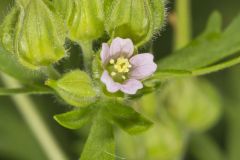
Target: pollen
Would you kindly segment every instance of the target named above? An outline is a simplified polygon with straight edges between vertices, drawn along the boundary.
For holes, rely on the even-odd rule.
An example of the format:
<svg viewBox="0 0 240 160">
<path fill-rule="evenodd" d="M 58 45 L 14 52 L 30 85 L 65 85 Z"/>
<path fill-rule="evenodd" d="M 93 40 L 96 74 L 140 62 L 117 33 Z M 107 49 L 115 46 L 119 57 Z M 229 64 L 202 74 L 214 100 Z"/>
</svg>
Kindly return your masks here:
<svg viewBox="0 0 240 160">
<path fill-rule="evenodd" d="M 110 64 L 114 64 L 115 62 L 114 58 L 113 60 L 112 58 L 110 61 Z"/>
<path fill-rule="evenodd" d="M 131 64 L 130 64 L 128 59 L 123 57 L 119 57 L 116 61 L 116 62 L 112 59 L 110 60 L 110 64 L 114 65 L 114 69 L 119 73 L 127 73 L 131 70 L 128 70 L 132 67 Z"/>
<path fill-rule="evenodd" d="M 116 72 L 111 72 L 111 76 L 115 76 L 116 74 Z"/>
</svg>

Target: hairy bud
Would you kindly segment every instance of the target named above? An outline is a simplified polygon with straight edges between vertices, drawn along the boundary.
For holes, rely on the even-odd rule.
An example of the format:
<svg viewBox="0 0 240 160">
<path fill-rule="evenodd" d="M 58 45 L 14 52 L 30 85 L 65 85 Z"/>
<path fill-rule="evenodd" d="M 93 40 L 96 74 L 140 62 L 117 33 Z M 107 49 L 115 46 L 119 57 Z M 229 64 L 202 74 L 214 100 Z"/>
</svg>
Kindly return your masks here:
<svg viewBox="0 0 240 160">
<path fill-rule="evenodd" d="M 114 0 L 111 6 L 107 12 L 108 13 L 107 17 L 106 26 L 108 32 L 112 37 L 116 37 L 131 38 L 137 46 L 139 46 L 145 43 L 150 40 L 157 30 L 160 29 L 163 23 L 165 14 L 164 4 L 164 0 L 124 0 L 118 1 L 120 0 Z"/>
<path fill-rule="evenodd" d="M 75 41 L 87 41 L 96 39 L 102 36 L 104 32 L 104 16 L 103 1 L 99 0 L 90 0 L 92 1 L 86 0 L 75 0 L 73 6 L 72 13 L 69 19 L 68 24 L 69 34 L 69 38 Z"/>
<path fill-rule="evenodd" d="M 65 22 L 67 22 L 67 21 L 70 17 L 73 6 L 74 1 L 72 0 L 54 0 L 52 1 L 55 11 L 57 12 L 61 15 Z"/>
<path fill-rule="evenodd" d="M 63 58 L 65 54 L 64 46 L 65 38 L 64 31 L 64 26 L 60 18 L 54 15 L 50 10 L 46 4 L 41 0 L 31 0 L 24 8 L 24 17 L 23 21 L 21 25 L 21 30 L 17 40 L 18 42 L 16 46 L 16 50 L 19 57 L 21 63 L 27 67 L 33 69 L 37 69 L 40 67 L 47 66 L 56 62 Z"/>
<path fill-rule="evenodd" d="M 21 24 L 21 22 L 23 15 L 19 6 L 14 6 L 9 13 L 5 18 L 3 22 L 0 27 L 0 42 L 2 47 L 8 51 L 12 53 L 14 53 L 15 49 L 14 47 L 15 45 L 15 40 L 20 27 L 19 24 Z"/>
</svg>

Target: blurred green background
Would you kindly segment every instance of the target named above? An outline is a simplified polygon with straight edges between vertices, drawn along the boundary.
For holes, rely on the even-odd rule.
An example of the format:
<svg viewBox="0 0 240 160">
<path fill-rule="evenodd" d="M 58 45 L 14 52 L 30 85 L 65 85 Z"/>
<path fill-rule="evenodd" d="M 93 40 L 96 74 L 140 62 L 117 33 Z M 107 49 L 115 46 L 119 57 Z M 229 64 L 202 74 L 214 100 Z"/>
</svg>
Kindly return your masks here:
<svg viewBox="0 0 240 160">
<path fill-rule="evenodd" d="M 169 155 L 182 154 L 183 159 L 192 160 L 240 160 L 240 86 L 239 82 L 240 76 L 240 65 L 217 73 L 206 76 L 218 90 L 222 98 L 223 108 L 220 120 L 211 128 L 206 131 L 193 134 L 187 142 L 186 148 L 180 150 L 177 146 L 182 143 L 178 139 L 178 135 L 169 141 L 170 145 L 160 146 L 164 155 L 167 151 Z M 39 145 L 33 134 L 26 124 L 18 111 L 9 97 L 0 97 L 0 160 L 47 160 L 47 157 Z M 71 107 L 62 105 L 54 97 L 44 96 L 32 96 L 35 102 L 41 115 L 49 126 L 61 147 L 70 159 L 77 160 L 87 136 L 88 128 L 81 129 L 80 131 L 74 131 L 66 129 L 57 124 L 52 118 L 54 114 L 62 113 Z M 223 16 L 224 27 L 240 13 L 240 0 L 192 0 L 192 17 L 193 37 L 197 36 L 204 28 L 211 11 L 218 10 Z M 115 159 L 120 159 L 128 155 L 136 155 L 125 159 L 134 160 L 140 160 L 145 150 L 138 149 L 132 150 L 133 147 L 144 145 L 141 141 L 141 137 L 131 137 L 134 143 L 127 143 L 129 137 L 123 133 L 119 133 L 119 143 L 118 152 L 120 157 Z M 160 58 L 165 56 L 173 50 L 173 29 L 167 24 L 163 30 L 160 37 L 156 38 L 154 42 L 154 53 Z M 3 18 L 7 14 L 13 2 L 9 0 L 0 0 L 0 22 Z M 178 130 L 171 121 L 170 128 L 164 131 L 164 138 L 168 138 Z M 168 9 L 170 14 L 173 12 L 175 1 L 169 0 Z M 177 160 L 173 155 L 173 158 L 169 157 L 161 160 Z M 160 160 L 153 156 L 145 160 Z M 157 129 L 152 133 L 156 135 Z M 125 150 L 120 147 L 125 145 Z M 161 132 L 158 136 L 162 138 Z"/>
</svg>

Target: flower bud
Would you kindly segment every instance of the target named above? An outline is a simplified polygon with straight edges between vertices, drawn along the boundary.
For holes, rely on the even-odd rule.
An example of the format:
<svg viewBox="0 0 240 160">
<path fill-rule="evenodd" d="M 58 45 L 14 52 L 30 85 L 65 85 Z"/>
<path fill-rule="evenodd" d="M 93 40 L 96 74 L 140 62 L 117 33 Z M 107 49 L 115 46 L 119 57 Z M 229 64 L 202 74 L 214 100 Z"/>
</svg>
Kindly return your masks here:
<svg viewBox="0 0 240 160">
<path fill-rule="evenodd" d="M 25 12 L 23 23 L 22 21 L 21 31 L 18 38 L 18 42 L 16 48 L 20 61 L 24 65 L 32 69 L 37 69 L 40 67 L 47 66 L 56 62 L 63 58 L 65 54 L 64 46 L 65 38 L 64 32 L 65 32 L 64 26 L 60 18 L 53 14 L 45 3 L 41 0 L 31 0 L 24 8 L 24 14 Z"/>
<path fill-rule="evenodd" d="M 79 70 L 75 70 L 64 75 L 63 77 L 56 81 L 57 80 L 49 80 L 46 82 L 46 86 L 47 85 L 54 89 L 64 101 L 73 106 L 78 107 L 85 107 L 95 102 L 96 101 L 97 93 L 95 89 L 89 76 L 84 72 Z"/>
<path fill-rule="evenodd" d="M 20 22 L 19 24 L 20 19 L 21 21 L 21 16 L 23 16 L 22 11 L 21 13 L 21 8 L 18 6 L 14 6 L 9 13 L 5 18 L 3 22 L 0 27 L 0 42 L 2 47 L 6 50 L 12 53 L 14 53 L 15 38 L 17 35 L 18 30 Z"/>
<path fill-rule="evenodd" d="M 220 117 L 221 109 L 220 97 L 219 97 L 218 93 L 212 85 L 207 81 L 196 79 L 190 78 L 188 79 L 181 79 L 174 81 L 170 82 L 162 91 L 161 96 L 161 100 L 162 106 L 166 107 L 173 117 L 175 117 L 181 124 L 190 129 L 196 131 L 203 131 L 209 129 L 218 119 Z"/>
<path fill-rule="evenodd" d="M 69 38 L 75 41 L 90 41 L 101 37 L 104 33 L 104 21 L 103 2 L 100 0 L 75 0 L 73 6 L 72 13 L 69 19 L 68 24 L 69 34 Z"/>
<path fill-rule="evenodd" d="M 120 0 L 114 0 L 110 9 L 107 21 L 106 22 L 106 27 L 108 32 L 112 37 L 116 37 L 129 38 L 133 40 L 133 42 L 139 46 L 145 43 L 150 40 L 156 31 L 160 28 L 163 23 L 165 13 L 164 4 L 164 0 L 124 0 L 118 1 Z"/>
<path fill-rule="evenodd" d="M 54 0 L 52 1 L 55 11 L 57 12 L 61 15 L 65 22 L 67 22 L 67 21 L 70 17 L 73 6 L 73 2 L 75 1 L 72 0 Z"/>
</svg>

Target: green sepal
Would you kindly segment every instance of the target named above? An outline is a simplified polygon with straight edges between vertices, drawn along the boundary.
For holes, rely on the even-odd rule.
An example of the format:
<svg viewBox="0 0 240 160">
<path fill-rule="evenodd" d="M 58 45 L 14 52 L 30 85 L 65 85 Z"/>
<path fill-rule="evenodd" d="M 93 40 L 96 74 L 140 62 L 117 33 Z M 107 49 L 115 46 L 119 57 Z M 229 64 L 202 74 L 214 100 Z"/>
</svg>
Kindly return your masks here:
<svg viewBox="0 0 240 160">
<path fill-rule="evenodd" d="M 76 107 L 86 107 L 91 104 L 95 102 L 97 99 L 97 88 L 94 88 L 91 78 L 84 72 L 79 70 L 75 70 L 68 73 L 66 73 L 63 77 L 58 80 L 48 80 L 45 84 L 53 88 L 59 95 L 63 100 L 69 104 Z"/>
<path fill-rule="evenodd" d="M 92 66 L 92 68 L 93 78 L 97 80 L 100 80 L 101 76 L 103 72 L 103 68 L 101 60 L 99 55 L 101 54 L 99 53 L 97 53 L 93 59 Z"/>
</svg>

